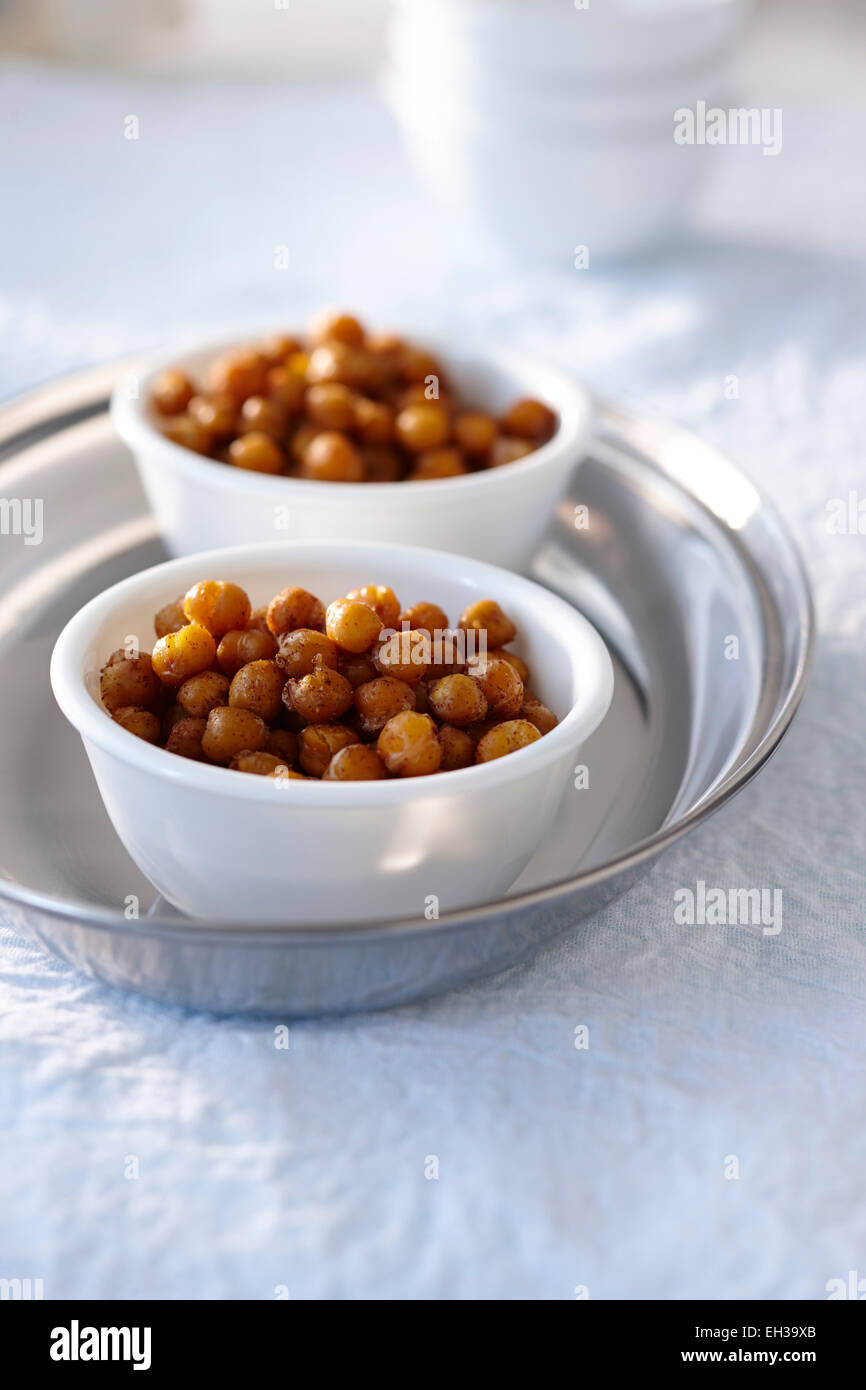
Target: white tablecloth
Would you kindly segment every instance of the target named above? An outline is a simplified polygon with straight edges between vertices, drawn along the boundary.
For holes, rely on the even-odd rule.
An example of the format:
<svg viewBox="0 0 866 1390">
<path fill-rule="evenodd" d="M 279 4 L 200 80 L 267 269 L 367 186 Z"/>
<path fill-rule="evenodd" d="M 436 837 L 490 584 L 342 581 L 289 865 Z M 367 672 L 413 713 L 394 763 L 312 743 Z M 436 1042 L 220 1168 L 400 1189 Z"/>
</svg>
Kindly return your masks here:
<svg viewBox="0 0 866 1390">
<path fill-rule="evenodd" d="M 773 495 L 803 548 L 815 588 L 821 635 L 813 684 L 791 734 L 763 774 L 726 809 L 666 856 L 625 899 L 524 966 L 437 1000 L 378 1015 L 292 1025 L 288 1050 L 276 1049 L 272 1024 L 197 1016 L 108 991 L 0 930 L 0 1124 L 3 1141 L 0 1277 L 42 1277 L 47 1297 L 223 1297 L 528 1298 L 683 1297 L 824 1298 L 827 1280 L 866 1270 L 864 1082 L 866 786 L 866 536 L 828 534 L 826 502 L 865 488 L 866 278 L 857 250 L 866 204 L 855 188 L 866 124 L 856 103 L 839 116 L 837 91 L 788 102 L 783 156 L 723 150 L 694 233 L 656 258 L 620 270 L 514 275 L 424 207 L 384 112 L 360 89 L 195 88 L 8 67 L 1 85 L 7 129 L 16 133 L 0 159 L 4 189 L 1 389 L 6 395 L 62 372 L 203 324 L 286 315 L 330 299 L 411 321 L 448 305 L 452 330 L 489 321 L 498 335 L 558 356 L 594 384 L 694 426 L 723 446 Z M 673 893 L 697 881 L 783 888 L 783 931 L 675 926 Z M 123 139 L 125 115 L 140 115 L 141 140 Z M 278 245 L 289 246 L 289 270 L 273 267 Z M 576 1026 L 589 1027 L 589 1048 L 574 1047 Z"/>
</svg>

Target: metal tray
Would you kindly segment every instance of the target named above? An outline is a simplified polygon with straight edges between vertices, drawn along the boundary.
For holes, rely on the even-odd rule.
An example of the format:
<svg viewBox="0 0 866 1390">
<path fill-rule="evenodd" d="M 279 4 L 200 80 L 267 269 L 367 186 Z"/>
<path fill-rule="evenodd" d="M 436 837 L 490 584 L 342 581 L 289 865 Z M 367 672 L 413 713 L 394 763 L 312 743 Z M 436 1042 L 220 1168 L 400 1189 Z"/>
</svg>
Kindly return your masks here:
<svg viewBox="0 0 866 1390">
<path fill-rule="evenodd" d="M 670 843 L 706 818 L 756 773 L 783 737 L 806 686 L 813 635 L 811 596 L 800 560 L 777 516 L 755 489 L 720 453 L 679 429 L 661 426 L 602 404 L 595 441 L 535 560 L 534 576 L 579 606 L 604 634 L 616 662 L 616 689 L 612 711 L 581 757 L 590 771 L 577 834 L 566 805 L 557 830 L 505 899 L 441 918 L 310 929 L 299 922 L 262 930 L 236 922 L 193 923 L 165 904 L 123 851 L 106 817 L 79 739 L 55 707 L 48 682 L 48 660 L 58 630 L 87 599 L 114 582 L 165 557 L 128 453 L 114 436 L 105 408 L 118 366 L 71 378 L 7 406 L 0 413 L 0 475 L 3 498 L 42 499 L 44 538 L 36 545 L 13 533 L 0 536 L 0 769 L 0 911 L 17 930 L 90 975 L 164 1001 L 206 1010 L 292 1016 L 378 1008 L 422 997 L 510 965 L 556 934 L 577 926 L 625 890 Z M 124 915 L 131 896 L 141 904 L 138 920 Z"/>
</svg>

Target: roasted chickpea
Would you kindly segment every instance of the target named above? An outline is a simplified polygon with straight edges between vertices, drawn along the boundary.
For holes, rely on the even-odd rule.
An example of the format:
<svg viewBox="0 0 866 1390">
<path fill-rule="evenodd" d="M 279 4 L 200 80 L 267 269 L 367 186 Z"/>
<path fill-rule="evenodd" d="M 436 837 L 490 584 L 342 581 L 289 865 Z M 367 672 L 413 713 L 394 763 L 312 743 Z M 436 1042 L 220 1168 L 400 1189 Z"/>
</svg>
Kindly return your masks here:
<svg viewBox="0 0 866 1390">
<path fill-rule="evenodd" d="M 233 757 L 229 765 L 231 769 L 257 775 L 266 776 L 274 778 L 285 777 L 299 777 L 298 773 L 293 773 L 289 766 L 278 756 L 267 751 L 244 750 Z"/>
<path fill-rule="evenodd" d="M 319 313 L 311 322 L 309 331 L 311 340 L 315 343 L 331 343 L 338 342 L 350 347 L 360 347 L 364 344 L 365 336 L 364 330 L 359 320 L 350 314 L 333 310 L 326 310 Z"/>
<path fill-rule="evenodd" d="M 385 403 L 363 397 L 354 397 L 352 428 L 364 444 L 382 446 L 390 443 L 394 435 L 394 413 L 391 407 Z M 350 428 L 348 424 L 341 428 Z"/>
<path fill-rule="evenodd" d="M 515 719 L 497 724 L 486 732 L 479 741 L 476 750 L 476 763 L 490 761 L 514 752 L 538 740 L 541 736 L 539 730 L 531 723 L 523 719 Z"/>
<path fill-rule="evenodd" d="M 431 661 L 431 645 L 429 635 L 421 630 L 394 632 L 391 636 L 381 638 L 373 649 L 373 661 L 381 675 L 389 675 L 413 685 L 426 676 Z"/>
<path fill-rule="evenodd" d="M 520 718 L 529 722 L 535 726 L 542 735 L 547 734 L 557 725 L 558 721 L 553 711 L 536 697 L 525 693 L 522 707 L 520 711 Z"/>
<path fill-rule="evenodd" d="M 112 715 L 125 706 L 152 710 L 156 708 L 161 694 L 159 672 L 154 670 L 151 658 L 146 652 L 128 658 L 123 649 L 118 649 L 110 658 L 102 670 L 100 678 L 100 695 L 104 706 Z"/>
<path fill-rule="evenodd" d="M 165 746 L 168 751 L 193 760 L 203 760 L 204 756 L 202 742 L 207 726 L 207 719 L 187 717 L 174 723 L 169 733 Z"/>
<path fill-rule="evenodd" d="M 259 433 L 266 435 L 276 440 L 281 439 L 285 432 L 287 422 L 285 409 L 275 399 L 264 396 L 251 396 L 244 401 L 240 414 L 240 429 L 242 436 Z"/>
<path fill-rule="evenodd" d="M 534 446 L 528 441 L 510 437 L 504 436 L 495 440 L 490 452 L 489 461 L 489 467 L 498 467 L 512 463 L 534 451 Z"/>
<path fill-rule="evenodd" d="M 369 653 L 356 654 L 340 652 L 337 668 L 355 688 L 377 678 L 378 673 Z"/>
<path fill-rule="evenodd" d="M 486 653 L 488 659 L 501 659 L 507 661 L 516 671 L 525 686 L 529 679 L 530 671 L 526 662 L 516 654 L 503 648 L 493 648 Z"/>
<path fill-rule="evenodd" d="M 336 721 L 349 709 L 353 702 L 354 690 L 347 679 L 331 668 L 321 667 L 299 679 L 289 679 L 286 683 L 283 694 L 283 700 L 288 709 L 296 713 L 309 723 L 328 723 Z"/>
<path fill-rule="evenodd" d="M 158 744 L 160 736 L 160 721 L 156 714 L 146 709 L 130 706 L 123 706 L 113 714 L 113 720 L 131 733 L 150 743 Z"/>
<path fill-rule="evenodd" d="M 174 726 L 180 721 L 189 717 L 181 705 L 174 700 L 162 714 L 160 736 L 161 742 L 165 744 Z"/>
<path fill-rule="evenodd" d="M 516 636 L 516 627 L 503 611 L 497 602 L 491 599 L 479 600 L 468 606 L 461 616 L 458 627 L 466 631 L 486 632 L 487 649 L 504 646 Z"/>
<path fill-rule="evenodd" d="M 282 694 L 285 677 L 273 660 L 256 660 L 241 667 L 232 678 L 229 691 L 228 702 L 231 707 L 247 709 L 256 714 L 267 723 L 273 723 L 279 715 L 282 707 Z"/>
<path fill-rule="evenodd" d="M 526 398 L 514 403 L 506 412 L 502 419 L 502 426 L 504 434 L 532 440 L 538 442 L 549 438 L 554 432 L 556 425 L 556 417 L 548 407 L 538 400 Z"/>
<path fill-rule="evenodd" d="M 299 678 L 310 673 L 318 667 L 338 668 L 339 651 L 335 642 L 328 635 L 309 629 L 300 628 L 283 635 L 280 639 L 276 660 L 279 667 L 290 677 Z"/>
<path fill-rule="evenodd" d="M 179 630 L 187 622 L 183 607 L 183 594 L 177 599 L 163 607 L 154 615 L 154 627 L 155 633 L 158 638 Z"/>
<path fill-rule="evenodd" d="M 442 632 L 449 630 L 449 620 L 443 609 L 436 604 L 424 602 L 419 602 L 403 610 L 398 616 L 397 624 L 391 624 L 401 626 L 405 622 L 413 629 L 422 629 L 431 634 L 437 631 Z"/>
<path fill-rule="evenodd" d="M 334 340 L 316 347 L 310 355 L 306 370 L 306 378 L 309 385 L 325 382 L 338 382 L 357 390 L 367 387 L 375 374 L 376 364 L 372 355 L 363 349 L 350 346 Z"/>
<path fill-rule="evenodd" d="M 473 457 L 485 456 L 491 450 L 498 433 L 498 427 L 495 420 L 489 415 L 480 412 L 464 411 L 456 415 L 453 424 L 454 441 L 465 453 Z"/>
<path fill-rule="evenodd" d="M 269 434 L 257 430 L 239 436 L 229 445 L 228 456 L 229 462 L 240 469 L 274 475 L 282 472 L 285 467 L 286 459 L 282 449 Z"/>
<path fill-rule="evenodd" d="M 267 609 L 267 626 L 272 633 L 278 636 L 286 632 L 301 628 L 320 631 L 324 630 L 325 608 L 319 599 L 301 587 L 287 587 L 272 598 Z"/>
<path fill-rule="evenodd" d="M 392 627 L 397 624 L 400 613 L 400 603 L 390 586 L 369 584 L 352 590 L 346 595 L 347 599 L 365 604 L 371 608 L 378 616 L 385 627 Z"/>
<path fill-rule="evenodd" d="M 247 624 L 247 630 L 252 629 L 256 629 L 264 632 L 268 632 L 267 619 L 268 605 L 266 604 L 258 607 L 252 611 Z"/>
<path fill-rule="evenodd" d="M 210 364 L 205 376 L 206 387 L 209 393 L 227 396 L 239 406 L 248 397 L 264 394 L 269 366 L 267 359 L 253 348 L 233 351 L 225 354 Z"/>
<path fill-rule="evenodd" d="M 186 410 L 194 394 L 194 387 L 189 377 L 180 369 L 172 368 L 160 373 L 154 381 L 151 392 L 151 404 L 158 414 L 168 416 L 179 415 Z"/>
<path fill-rule="evenodd" d="M 435 377 L 438 385 L 444 382 L 444 376 L 441 366 L 436 358 L 426 350 L 404 343 L 399 359 L 399 371 L 403 381 L 409 384 L 426 384 L 429 377 Z"/>
<path fill-rule="evenodd" d="M 355 654 L 364 653 L 372 647 L 383 627 L 382 620 L 374 608 L 363 601 L 356 601 L 350 598 L 342 598 L 331 603 L 326 611 L 326 633 L 330 639 L 345 651 Z"/>
<path fill-rule="evenodd" d="M 418 456 L 412 469 L 408 475 L 408 481 L 425 481 L 460 476 L 469 471 L 461 453 L 458 449 L 451 447 L 426 450 Z"/>
<path fill-rule="evenodd" d="M 402 460 L 396 450 L 388 446 L 363 446 L 360 451 L 364 470 L 364 481 L 371 483 L 387 483 L 399 481 L 403 476 L 405 469 Z"/>
<path fill-rule="evenodd" d="M 222 635 L 217 651 L 217 662 L 220 668 L 228 677 L 232 677 L 243 666 L 253 661 L 273 659 L 276 653 L 276 643 L 273 635 L 266 630 L 248 626 L 245 630 L 233 629 Z"/>
<path fill-rule="evenodd" d="M 416 708 L 413 687 L 401 680 L 391 677 L 378 677 L 354 689 L 354 703 L 360 719 L 361 731 L 367 735 L 378 734 L 387 722 L 398 713 Z"/>
<path fill-rule="evenodd" d="M 268 732 L 266 724 L 258 715 L 246 708 L 222 706 L 211 710 L 202 740 L 202 749 L 205 755 L 214 762 L 228 764 L 238 754 L 245 751 L 256 752 L 264 748 Z"/>
<path fill-rule="evenodd" d="M 268 731 L 264 751 L 275 755 L 282 761 L 291 766 L 297 762 L 298 756 L 298 735 L 291 730 L 279 728 Z"/>
<path fill-rule="evenodd" d="M 419 454 L 432 449 L 439 449 L 448 442 L 450 431 L 450 420 L 447 412 L 440 402 L 428 401 L 407 406 L 396 415 L 395 430 L 398 441 L 411 453 Z"/>
<path fill-rule="evenodd" d="M 213 443 L 224 443 L 237 432 L 238 420 L 236 405 L 227 397 L 195 395 L 189 403 L 188 413 L 202 428 Z"/>
<path fill-rule="evenodd" d="M 325 780 L 381 780 L 386 776 L 385 766 L 377 751 L 371 746 L 358 743 L 353 743 L 337 751 L 332 758 L 323 776 Z"/>
<path fill-rule="evenodd" d="M 199 624 L 215 636 L 221 636 L 232 630 L 245 628 L 251 612 L 251 604 L 246 592 L 238 585 L 229 581 L 206 580 L 198 583 L 189 589 L 184 598 L 183 604 L 186 617 L 189 622 Z"/>
<path fill-rule="evenodd" d="M 524 696 L 523 684 L 514 667 L 500 658 L 492 658 L 485 654 L 467 663 L 467 675 L 476 680 L 486 699 L 490 719 L 514 719 L 520 714 Z M 461 723 L 453 719 L 449 722 Z"/>
<path fill-rule="evenodd" d="M 269 364 L 278 365 L 285 363 L 291 356 L 301 350 L 301 344 L 297 338 L 286 334 L 274 334 L 261 341 L 258 345 L 258 350 L 260 354 Z"/>
<path fill-rule="evenodd" d="M 303 406 L 307 387 L 305 373 L 287 365 L 270 368 L 267 374 L 266 383 L 267 397 L 280 407 L 286 417 L 296 416 Z"/>
<path fill-rule="evenodd" d="M 414 776 L 427 775 L 438 771 L 442 761 L 442 749 L 433 720 L 427 715 L 408 710 L 397 714 L 387 722 L 379 735 L 377 743 L 377 750 L 387 769 L 393 776 Z"/>
<path fill-rule="evenodd" d="M 308 388 L 305 400 L 307 414 L 311 422 L 325 431 L 347 431 L 354 425 L 356 398 L 354 392 L 342 383 L 333 382 L 313 385 Z"/>
<path fill-rule="evenodd" d="M 205 671 L 188 678 L 177 690 L 177 702 L 190 717 L 207 718 L 210 710 L 228 702 L 229 680 L 226 675 L 213 671 Z"/>
<path fill-rule="evenodd" d="M 167 419 L 161 433 L 172 442 L 199 454 L 208 454 L 212 444 L 212 437 L 197 419 L 188 414 L 180 414 Z"/>
<path fill-rule="evenodd" d="M 455 770 L 472 765 L 475 758 L 475 743 L 469 733 L 464 729 L 447 724 L 442 724 L 437 731 L 442 748 L 441 771 Z"/>
<path fill-rule="evenodd" d="M 357 733 L 340 722 L 327 724 L 311 724 L 301 731 L 298 742 L 300 766 L 311 776 L 322 777 L 334 754 L 342 749 L 360 741 Z"/>
<path fill-rule="evenodd" d="M 208 629 L 196 623 L 191 623 L 176 631 L 158 640 L 153 649 L 152 662 L 154 671 L 163 683 L 171 687 L 178 687 L 188 678 L 212 667 L 216 657 L 216 645 L 213 636 Z"/>
<path fill-rule="evenodd" d="M 317 433 L 304 448 L 301 460 L 302 473 L 304 477 L 317 481 L 342 482 L 362 482 L 364 473 L 364 465 L 359 451 L 346 435 L 334 430 Z"/>
<path fill-rule="evenodd" d="M 480 682 L 465 674 L 453 674 L 438 680 L 430 689 L 429 700 L 432 711 L 440 721 L 461 727 L 486 718 L 488 702 Z"/>
</svg>

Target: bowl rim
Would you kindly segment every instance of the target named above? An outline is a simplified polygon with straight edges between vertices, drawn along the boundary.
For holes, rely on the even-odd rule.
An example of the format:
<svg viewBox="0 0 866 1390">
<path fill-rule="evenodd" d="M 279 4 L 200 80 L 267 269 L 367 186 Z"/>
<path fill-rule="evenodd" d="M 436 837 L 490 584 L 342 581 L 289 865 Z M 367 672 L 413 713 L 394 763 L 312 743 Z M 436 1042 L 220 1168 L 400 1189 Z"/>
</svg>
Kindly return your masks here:
<svg viewBox="0 0 866 1390">
<path fill-rule="evenodd" d="M 285 331 L 285 316 L 278 322 L 268 322 L 193 339 L 145 356 L 133 369 L 122 374 L 112 390 L 109 409 L 114 426 L 124 443 L 135 452 L 144 449 L 197 485 L 230 492 L 244 491 L 287 503 L 329 507 L 337 503 L 371 510 L 402 497 L 409 506 L 422 505 L 431 497 L 459 499 L 518 484 L 532 474 L 554 465 L 575 462 L 588 435 L 593 417 L 589 393 L 569 375 L 545 361 L 512 350 L 483 348 L 471 343 L 464 352 L 453 352 L 443 334 L 397 325 L 395 331 L 402 336 L 411 334 L 414 342 L 433 351 L 446 364 L 486 367 L 519 377 L 526 374 L 549 384 L 545 391 L 558 415 L 558 426 L 551 438 L 525 457 L 503 466 L 452 478 L 418 480 L 407 487 L 406 480 L 388 483 L 335 483 L 252 472 L 198 454 L 166 438 L 152 421 L 147 403 L 150 384 L 158 373 L 210 352 L 214 357 L 233 348 L 249 345 L 275 331 Z M 415 505 L 410 499 L 417 493 L 419 500 Z"/>
<path fill-rule="evenodd" d="M 613 665 L 605 643 L 588 619 L 564 600 L 532 580 L 470 557 L 457 557 L 464 575 L 476 583 L 491 582 L 491 593 L 522 594 L 529 609 L 542 610 L 565 625 L 566 639 L 560 643 L 577 679 L 578 697 L 554 729 L 532 744 L 500 759 L 429 776 L 340 783 L 307 778 L 314 786 L 300 788 L 296 779 L 273 779 L 187 759 L 150 744 L 117 724 L 86 687 L 82 655 L 100 625 L 131 599 L 141 599 L 158 584 L 155 601 L 176 596 L 171 575 L 195 573 L 196 566 L 219 566 L 243 584 L 257 568 L 268 569 L 275 563 L 333 558 L 334 565 L 357 561 L 362 568 L 384 555 L 399 561 L 426 564 L 429 572 L 454 570 L 455 557 L 452 553 L 405 545 L 358 541 L 350 543 L 285 540 L 205 551 L 161 563 L 121 580 L 90 600 L 67 622 L 56 641 L 50 661 L 50 683 L 59 707 L 81 736 L 127 766 L 165 780 L 231 799 L 312 808 L 386 805 L 492 788 L 557 761 L 568 750 L 576 750 L 598 726 L 612 703 L 614 679 Z"/>
</svg>

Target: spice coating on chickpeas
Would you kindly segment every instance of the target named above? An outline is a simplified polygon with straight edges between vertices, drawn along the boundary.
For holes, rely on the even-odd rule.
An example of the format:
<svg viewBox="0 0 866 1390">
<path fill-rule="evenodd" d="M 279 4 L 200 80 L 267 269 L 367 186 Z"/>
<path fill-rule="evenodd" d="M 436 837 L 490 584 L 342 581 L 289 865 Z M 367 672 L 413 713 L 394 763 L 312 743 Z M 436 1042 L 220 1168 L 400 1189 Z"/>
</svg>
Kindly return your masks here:
<svg viewBox="0 0 866 1390">
<path fill-rule="evenodd" d="M 516 625 L 493 598 L 475 600 L 452 627 L 442 606 L 425 599 L 405 607 L 387 584 L 365 583 L 326 604 L 307 589 L 291 584 L 255 609 L 244 589 L 231 581 L 202 580 L 156 612 L 153 655 L 120 648 L 111 654 L 99 674 L 104 709 L 124 731 L 181 757 L 275 780 L 363 781 L 453 772 L 515 752 L 548 733 L 557 716 L 529 688 L 530 669 L 522 657 L 506 648 L 516 635 Z"/>
<path fill-rule="evenodd" d="M 241 470 L 334 483 L 424 482 L 457 477 L 516 461 L 540 447 L 555 433 L 558 418 L 545 403 L 526 397 L 498 415 L 461 393 L 459 380 L 451 380 L 436 355 L 395 335 L 370 333 L 354 315 L 329 309 L 315 317 L 305 338 L 284 333 L 225 353 L 210 363 L 199 382 L 181 368 L 167 368 L 154 379 L 149 396 L 154 423 L 171 442 Z"/>
</svg>

